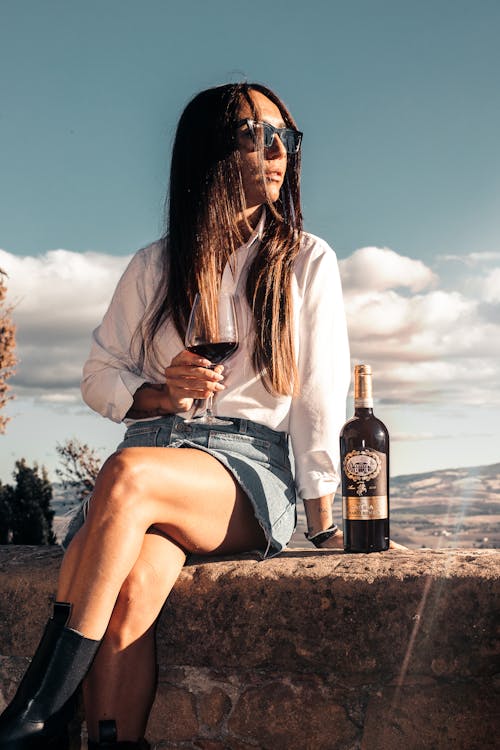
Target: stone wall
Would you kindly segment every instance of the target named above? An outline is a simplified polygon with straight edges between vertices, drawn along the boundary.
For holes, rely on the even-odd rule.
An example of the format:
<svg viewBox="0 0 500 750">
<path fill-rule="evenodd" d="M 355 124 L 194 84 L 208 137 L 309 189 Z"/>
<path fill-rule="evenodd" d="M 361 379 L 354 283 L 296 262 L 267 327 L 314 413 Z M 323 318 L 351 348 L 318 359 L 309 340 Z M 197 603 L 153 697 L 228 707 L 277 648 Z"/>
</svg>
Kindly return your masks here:
<svg viewBox="0 0 500 750">
<path fill-rule="evenodd" d="M 292 550 L 263 564 L 250 557 L 191 562 L 183 571 L 162 614 L 158 629 L 160 683 L 147 734 L 156 747 L 205 750 L 396 750 L 475 750 L 498 747 L 500 674 L 498 632 L 500 556 L 492 551 L 415 551 L 349 556 L 337 551 L 316 551 L 312 549 Z M 48 616 L 61 556 L 59 549 L 0 546 L 0 711 L 13 690 Z"/>
</svg>

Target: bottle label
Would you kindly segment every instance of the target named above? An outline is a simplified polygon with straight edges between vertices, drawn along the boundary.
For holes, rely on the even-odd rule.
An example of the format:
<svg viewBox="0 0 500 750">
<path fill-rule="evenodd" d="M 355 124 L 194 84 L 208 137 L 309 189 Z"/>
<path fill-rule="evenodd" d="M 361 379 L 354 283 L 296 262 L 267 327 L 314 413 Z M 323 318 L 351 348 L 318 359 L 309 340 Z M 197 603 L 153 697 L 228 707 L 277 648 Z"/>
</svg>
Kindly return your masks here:
<svg viewBox="0 0 500 750">
<path fill-rule="evenodd" d="M 381 496 L 368 496 L 364 497 L 350 496 L 343 496 L 343 518 L 350 520 L 369 520 L 386 519 L 388 516 L 388 502 L 387 495 Z"/>
<path fill-rule="evenodd" d="M 350 451 L 343 459 L 342 465 L 343 473 L 343 517 L 350 520 L 362 520 L 383 519 L 388 517 L 387 459 L 386 453 L 367 448 L 366 449 Z"/>
<path fill-rule="evenodd" d="M 375 478 L 381 473 L 382 463 L 381 457 L 385 458 L 384 454 L 373 450 L 365 449 L 358 451 L 355 450 L 348 453 L 344 458 L 343 465 L 344 471 L 348 479 L 356 482 L 363 481 L 367 481 Z"/>
</svg>

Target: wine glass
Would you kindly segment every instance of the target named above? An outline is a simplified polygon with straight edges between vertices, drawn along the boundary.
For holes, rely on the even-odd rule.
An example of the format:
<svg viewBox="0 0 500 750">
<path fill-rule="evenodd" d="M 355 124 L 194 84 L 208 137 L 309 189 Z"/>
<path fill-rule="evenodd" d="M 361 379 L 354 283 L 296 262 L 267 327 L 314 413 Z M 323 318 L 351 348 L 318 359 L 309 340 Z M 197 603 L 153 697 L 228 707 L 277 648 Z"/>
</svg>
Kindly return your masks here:
<svg viewBox="0 0 500 750">
<path fill-rule="evenodd" d="M 210 370 L 226 361 L 231 355 L 235 353 L 239 345 L 238 330 L 234 296 L 230 294 L 220 293 L 217 299 L 211 304 L 209 298 L 196 293 L 189 320 L 185 340 L 186 349 L 198 355 L 211 361 Z M 213 413 L 213 401 L 214 395 L 212 392 L 207 400 L 205 413 L 199 417 L 193 417 L 183 421 L 204 424 L 231 425 L 232 421 L 215 417 Z"/>
</svg>

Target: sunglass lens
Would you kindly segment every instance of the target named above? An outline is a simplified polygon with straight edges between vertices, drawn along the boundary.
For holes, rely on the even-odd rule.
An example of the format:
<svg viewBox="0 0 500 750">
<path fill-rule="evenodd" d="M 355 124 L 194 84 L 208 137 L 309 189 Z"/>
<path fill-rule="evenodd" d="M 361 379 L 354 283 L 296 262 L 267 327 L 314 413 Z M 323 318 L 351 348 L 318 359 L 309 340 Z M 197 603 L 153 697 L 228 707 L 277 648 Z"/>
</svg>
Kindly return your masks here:
<svg viewBox="0 0 500 750">
<path fill-rule="evenodd" d="M 300 147 L 301 139 L 301 134 L 291 129 L 286 128 L 280 129 L 276 129 L 268 123 L 254 123 L 254 137 L 256 144 L 262 143 L 265 149 L 272 148 L 274 137 L 277 134 L 285 147 L 286 151 L 291 154 L 297 153 Z"/>
<path fill-rule="evenodd" d="M 264 147 L 269 148 L 272 146 L 274 137 L 276 131 L 271 125 L 267 123 L 262 124 L 263 133 Z"/>
</svg>

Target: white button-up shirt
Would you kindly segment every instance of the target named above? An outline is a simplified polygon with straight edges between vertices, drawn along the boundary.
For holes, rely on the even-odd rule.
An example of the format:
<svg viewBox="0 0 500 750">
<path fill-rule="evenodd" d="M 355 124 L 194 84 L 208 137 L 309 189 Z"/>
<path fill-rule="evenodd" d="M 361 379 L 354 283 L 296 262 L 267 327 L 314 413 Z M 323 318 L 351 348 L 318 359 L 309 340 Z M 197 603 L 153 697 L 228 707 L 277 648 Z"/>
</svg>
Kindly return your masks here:
<svg viewBox="0 0 500 750">
<path fill-rule="evenodd" d="M 261 375 L 252 368 L 254 320 L 244 294 L 248 269 L 259 247 L 264 221 L 264 215 L 249 240 L 237 250 L 233 271 L 227 264 L 222 277 L 222 290 L 237 295 L 240 336 L 239 349 L 224 365 L 224 390 L 217 393 L 214 403 L 215 414 L 244 418 L 290 434 L 295 464 L 296 489 L 302 498 L 318 497 L 335 492 L 339 482 L 339 432 L 345 420 L 345 406 L 350 377 L 349 349 L 339 273 L 335 254 L 326 242 L 308 233 L 303 233 L 292 279 L 295 353 L 299 377 L 299 394 L 295 396 L 273 396 L 265 389 Z M 119 282 L 101 325 L 94 331 L 91 352 L 85 365 L 81 387 L 84 400 L 91 408 L 114 421 L 133 422 L 125 417 L 133 402 L 133 394 L 143 383 L 164 383 L 163 374 L 147 359 L 140 373 L 130 354 L 131 339 L 147 307 L 154 299 L 161 268 L 161 251 L 158 242 L 136 252 Z M 185 347 L 172 322 L 167 320 L 158 332 L 156 341 L 161 362 L 164 368 Z"/>
</svg>

